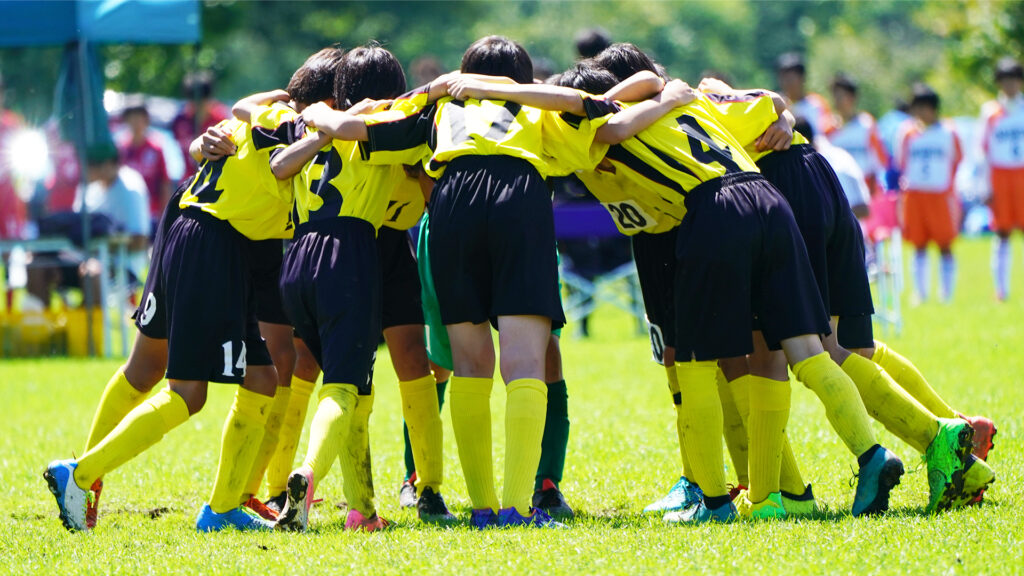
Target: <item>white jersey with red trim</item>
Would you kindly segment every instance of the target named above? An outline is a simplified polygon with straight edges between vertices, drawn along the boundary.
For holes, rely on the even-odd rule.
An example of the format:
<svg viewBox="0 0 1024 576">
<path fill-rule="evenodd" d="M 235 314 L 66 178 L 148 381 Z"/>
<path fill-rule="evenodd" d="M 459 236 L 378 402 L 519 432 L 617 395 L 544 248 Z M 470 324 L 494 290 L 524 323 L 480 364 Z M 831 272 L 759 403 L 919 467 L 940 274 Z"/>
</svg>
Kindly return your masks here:
<svg viewBox="0 0 1024 576">
<path fill-rule="evenodd" d="M 865 175 L 873 175 L 885 169 L 888 161 L 888 155 L 881 141 L 874 118 L 868 112 L 860 112 L 828 136 L 829 142 L 849 153 L 854 159 Z"/>
<path fill-rule="evenodd" d="M 915 121 L 908 121 L 903 128 L 896 152 L 897 160 L 903 175 L 903 189 L 921 192 L 944 193 L 953 191 L 955 173 L 958 165 L 962 158 L 962 147 L 952 122 L 940 121 L 927 127 Z"/>
<path fill-rule="evenodd" d="M 1018 95 L 1011 99 L 1002 96 L 999 100 L 989 102 L 983 108 L 984 129 L 982 144 L 986 159 L 991 167 L 1003 169 L 1024 169 L 1024 95 Z"/>
</svg>

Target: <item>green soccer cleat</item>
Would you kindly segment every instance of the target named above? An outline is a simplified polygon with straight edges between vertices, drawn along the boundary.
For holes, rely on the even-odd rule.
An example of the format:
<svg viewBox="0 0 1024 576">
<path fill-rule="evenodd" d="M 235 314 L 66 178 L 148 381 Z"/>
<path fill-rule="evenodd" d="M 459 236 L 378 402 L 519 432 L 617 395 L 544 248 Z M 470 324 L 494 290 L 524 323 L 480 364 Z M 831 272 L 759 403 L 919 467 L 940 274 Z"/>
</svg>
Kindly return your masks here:
<svg viewBox="0 0 1024 576">
<path fill-rule="evenodd" d="M 971 453 L 963 471 L 963 488 L 953 501 L 952 508 L 958 508 L 971 504 L 980 503 L 984 492 L 995 480 L 995 474 L 985 461 L 978 458 Z"/>
<path fill-rule="evenodd" d="M 763 501 L 756 503 L 751 502 L 749 498 L 749 492 L 745 490 L 738 495 L 736 505 L 739 516 L 745 519 L 754 520 L 764 520 L 784 518 L 787 514 L 787 510 L 783 506 L 781 494 L 777 492 L 771 494 Z"/>
<path fill-rule="evenodd" d="M 781 492 L 781 500 L 788 516 L 812 516 L 818 513 L 819 509 L 813 494 L 811 484 L 807 484 L 803 494 L 799 495 L 792 494 L 784 491 Z"/>
<path fill-rule="evenodd" d="M 939 432 L 925 451 L 924 460 L 927 466 L 929 489 L 929 501 L 925 512 L 933 513 L 950 509 L 958 495 L 963 491 L 964 485 L 963 472 L 967 458 L 973 448 L 973 428 L 966 421 L 958 419 L 939 419 Z"/>
</svg>

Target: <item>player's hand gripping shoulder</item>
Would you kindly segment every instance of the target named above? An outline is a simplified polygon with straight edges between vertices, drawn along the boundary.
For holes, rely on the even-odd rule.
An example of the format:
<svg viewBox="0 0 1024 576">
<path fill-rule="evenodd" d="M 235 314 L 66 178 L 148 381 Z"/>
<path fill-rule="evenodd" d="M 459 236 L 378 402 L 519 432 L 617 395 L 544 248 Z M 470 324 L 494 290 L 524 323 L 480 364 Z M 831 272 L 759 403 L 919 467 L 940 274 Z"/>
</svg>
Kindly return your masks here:
<svg viewBox="0 0 1024 576">
<path fill-rule="evenodd" d="M 391 104 L 394 101 L 390 99 L 382 100 L 375 100 L 367 98 L 348 108 L 347 113 L 354 115 L 372 114 L 387 109 Z"/>
<path fill-rule="evenodd" d="M 212 126 L 190 144 L 189 151 L 190 156 L 197 162 L 208 161 L 216 161 L 234 154 L 237 149 L 231 138 L 231 134 L 226 128 L 219 126 Z"/>
<path fill-rule="evenodd" d="M 246 97 L 236 102 L 232 109 L 232 113 L 235 118 L 250 125 L 252 116 L 259 106 L 265 106 L 277 101 L 286 102 L 290 101 L 290 95 L 284 90 L 277 89 L 272 91 L 257 93 Z"/>
<path fill-rule="evenodd" d="M 707 93 L 726 94 L 733 92 L 733 88 L 725 82 L 719 79 L 711 77 L 707 77 L 702 79 L 698 87 L 699 91 Z"/>
<path fill-rule="evenodd" d="M 755 142 L 755 147 L 757 151 L 764 151 L 768 150 L 779 151 L 783 151 L 789 149 L 792 143 L 793 135 L 793 126 L 795 119 L 789 111 L 785 110 L 783 114 L 765 130 L 765 131 Z"/>
</svg>

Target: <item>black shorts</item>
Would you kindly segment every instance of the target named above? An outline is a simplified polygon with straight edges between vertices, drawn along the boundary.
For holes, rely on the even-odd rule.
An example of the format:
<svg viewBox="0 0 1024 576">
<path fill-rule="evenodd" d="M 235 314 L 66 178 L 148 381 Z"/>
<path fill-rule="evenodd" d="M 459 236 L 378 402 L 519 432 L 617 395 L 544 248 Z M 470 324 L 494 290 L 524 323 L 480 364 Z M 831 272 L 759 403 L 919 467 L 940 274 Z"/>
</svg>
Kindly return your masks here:
<svg viewBox="0 0 1024 576">
<path fill-rule="evenodd" d="M 431 228 L 428 243 L 430 261 L 442 318 L 445 325 L 467 322 L 480 323 L 502 316 L 535 315 L 550 318 L 554 330 L 564 325 L 565 319 L 558 290 L 558 275 L 551 193 L 535 168 L 523 159 L 499 156 L 462 156 L 451 162 L 435 186 L 429 210 Z"/>
<path fill-rule="evenodd" d="M 381 330 L 381 276 L 374 227 L 366 221 L 358 218 L 340 217 L 300 225 L 296 231 L 296 239 L 285 252 L 280 282 L 281 292 L 285 311 L 296 333 L 311 351 L 321 367 L 325 383 L 356 385 L 361 395 L 370 395 L 373 366 Z"/>
<path fill-rule="evenodd" d="M 182 194 L 192 179 L 185 179 L 179 185 L 169 200 L 155 229 L 153 242 L 151 250 L 151 259 L 144 288 L 141 297 L 139 306 L 132 316 L 138 331 L 149 338 L 160 339 L 167 339 L 167 324 L 163 314 L 156 314 L 157 303 L 153 292 L 161 271 L 162 253 L 164 248 L 166 233 L 180 213 L 179 205 Z"/>
<path fill-rule="evenodd" d="M 284 311 L 280 291 L 279 283 L 284 250 L 283 242 L 279 238 L 259 241 L 248 241 L 248 248 L 256 317 L 258 321 L 272 324 L 289 325 L 288 319 Z"/>
<path fill-rule="evenodd" d="M 869 349 L 874 347 L 872 315 L 866 314 L 867 315 L 839 316 L 837 327 L 837 337 L 839 345 L 848 350 L 863 349 Z"/>
<path fill-rule="evenodd" d="M 155 316 L 164 318 L 167 328 L 168 350 L 167 379 L 239 383 L 243 381 L 247 365 L 271 365 L 271 361 L 264 340 L 260 337 L 253 307 L 246 239 L 227 223 L 197 209 L 189 209 L 182 212 L 167 230 L 161 253 L 160 269 L 152 293 Z"/>
<path fill-rule="evenodd" d="M 677 227 L 667 232 L 656 234 L 640 233 L 631 237 L 633 254 L 649 327 L 653 359 L 660 364 L 664 364 L 664 348 L 676 346 L 674 290 L 676 260 Z"/>
<path fill-rule="evenodd" d="M 377 242 L 382 278 L 381 286 L 382 290 L 382 329 L 405 325 L 424 325 L 424 319 L 421 295 L 421 287 L 413 243 L 407 231 L 383 227 L 378 230 Z"/>
<path fill-rule="evenodd" d="M 786 151 L 769 154 L 759 162 L 763 176 L 777 188 L 788 201 L 805 244 L 822 300 L 830 316 L 854 316 L 871 315 L 874 311 L 865 261 L 865 246 L 860 225 L 850 208 L 847 198 L 833 170 L 826 160 L 809 145 L 797 145 Z"/>
<path fill-rule="evenodd" d="M 789 206 L 777 190 L 757 173 L 737 173 L 707 182 L 693 189 L 686 198 L 687 213 L 678 230 L 676 281 L 676 359 L 683 361 L 692 359 L 703 361 L 742 356 L 752 352 L 751 330 L 756 316 L 770 348 L 777 349 L 782 340 L 800 335 L 829 333 L 828 317 L 821 300 L 804 246 Z"/>
</svg>

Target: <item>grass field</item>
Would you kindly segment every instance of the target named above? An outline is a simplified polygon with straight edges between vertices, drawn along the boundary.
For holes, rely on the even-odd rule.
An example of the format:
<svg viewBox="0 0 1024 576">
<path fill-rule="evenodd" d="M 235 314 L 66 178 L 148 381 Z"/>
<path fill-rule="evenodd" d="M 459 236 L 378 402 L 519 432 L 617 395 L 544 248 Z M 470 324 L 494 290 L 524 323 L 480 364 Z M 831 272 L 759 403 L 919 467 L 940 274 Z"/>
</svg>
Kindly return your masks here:
<svg viewBox="0 0 1024 576">
<path fill-rule="evenodd" d="M 0 383 L 5 399 L 0 432 L 0 573 L 343 573 L 466 573 L 539 572 L 659 573 L 671 571 L 760 574 L 877 573 L 936 573 L 999 574 L 1024 572 L 1024 499 L 1019 491 L 1024 453 L 1021 424 L 1024 328 L 1024 273 L 1017 241 L 1013 301 L 997 305 L 992 296 L 987 239 L 960 242 L 958 290 L 951 306 L 930 303 L 905 310 L 906 329 L 887 342 L 913 360 L 956 409 L 991 416 L 1000 427 L 991 461 L 998 478 L 983 506 L 930 517 L 922 513 L 927 493 L 926 475 L 913 450 L 878 427 L 880 439 L 904 458 L 909 471 L 893 495 L 891 513 L 879 518 L 851 519 L 853 459 L 832 432 L 814 395 L 795 385 L 789 434 L 805 475 L 828 512 L 817 519 L 698 527 L 669 526 L 640 512 L 645 504 L 661 496 L 678 476 L 679 462 L 673 415 L 661 368 L 648 361 L 649 347 L 623 315 L 608 309 L 595 316 L 588 341 L 567 336 L 563 345 L 573 427 L 563 490 L 579 514 L 567 531 L 520 530 L 475 532 L 464 526 L 448 529 L 419 525 L 412 512 L 398 509 L 397 494 L 402 475 L 400 413 L 396 381 L 385 353 L 378 356 L 376 409 L 372 419 L 372 447 L 379 510 L 396 524 L 393 530 L 372 535 L 343 533 L 344 511 L 332 505 L 342 499 L 339 467 L 317 489 L 324 501 L 312 514 L 309 534 L 196 534 L 192 524 L 211 487 L 221 427 L 233 389 L 216 385 L 203 412 L 170 434 L 152 450 L 107 476 L 99 525 L 89 536 L 65 533 L 40 473 L 48 460 L 80 452 L 99 393 L 119 362 L 104 360 L 0 360 Z M 469 506 L 445 407 L 446 497 L 454 512 L 467 515 Z M 504 396 L 493 398 L 496 474 L 501 482 Z"/>
</svg>

